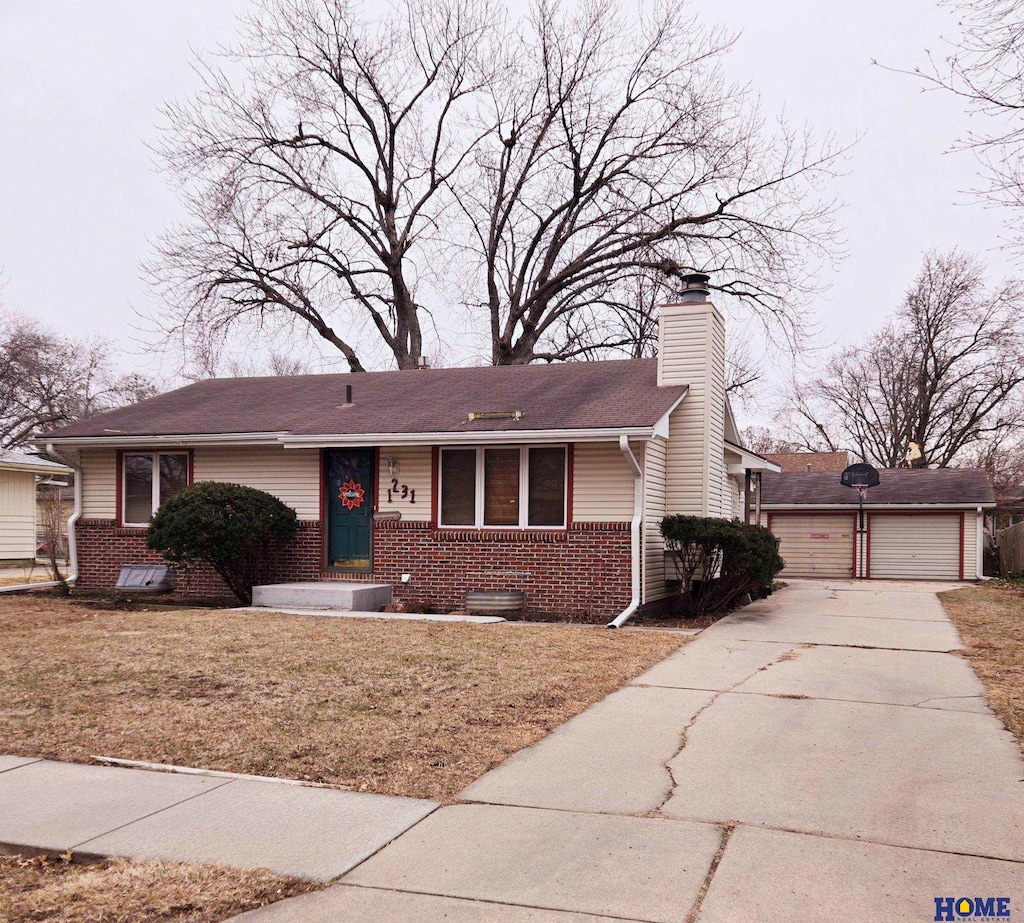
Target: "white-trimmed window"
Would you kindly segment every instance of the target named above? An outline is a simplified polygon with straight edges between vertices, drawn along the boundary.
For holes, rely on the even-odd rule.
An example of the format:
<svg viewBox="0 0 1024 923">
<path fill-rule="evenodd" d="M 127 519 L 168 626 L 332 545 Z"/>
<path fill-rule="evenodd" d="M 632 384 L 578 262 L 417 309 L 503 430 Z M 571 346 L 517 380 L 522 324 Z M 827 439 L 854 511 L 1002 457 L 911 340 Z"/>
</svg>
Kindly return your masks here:
<svg viewBox="0 0 1024 923">
<path fill-rule="evenodd" d="M 187 453 L 126 453 L 122 454 L 122 523 L 127 526 L 145 526 L 159 507 L 186 487 L 189 480 L 189 457 Z"/>
<path fill-rule="evenodd" d="M 444 448 L 439 451 L 439 524 L 443 527 L 505 528 L 566 528 L 567 466 L 567 446 L 557 446 Z"/>
</svg>

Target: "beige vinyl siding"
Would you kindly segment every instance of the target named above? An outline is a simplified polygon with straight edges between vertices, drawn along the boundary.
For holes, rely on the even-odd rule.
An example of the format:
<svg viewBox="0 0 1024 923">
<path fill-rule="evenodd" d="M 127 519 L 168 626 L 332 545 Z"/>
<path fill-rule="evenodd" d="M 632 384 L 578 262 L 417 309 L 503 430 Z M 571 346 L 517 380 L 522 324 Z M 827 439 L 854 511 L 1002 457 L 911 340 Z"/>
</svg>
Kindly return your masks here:
<svg viewBox="0 0 1024 923">
<path fill-rule="evenodd" d="M 959 513 L 926 515 L 870 514 L 870 577 L 875 578 L 959 580 L 961 547 L 960 527 L 961 519 Z"/>
<path fill-rule="evenodd" d="M 116 451 L 112 449 L 85 449 L 80 451 L 79 458 L 82 475 L 82 518 L 87 519 L 115 519 L 117 515 L 116 505 L 117 497 L 117 468 Z"/>
<path fill-rule="evenodd" d="M 295 510 L 300 520 L 320 520 L 320 452 L 316 449 L 286 449 L 274 446 L 252 447 L 199 447 L 194 450 L 193 463 L 193 480 L 237 483 L 270 493 Z"/>
<path fill-rule="evenodd" d="M 743 479 L 735 476 L 728 475 L 726 484 L 728 500 L 728 518 L 734 518 L 742 520 L 744 511 L 744 492 Z"/>
<path fill-rule="evenodd" d="M 632 520 L 634 503 L 634 475 L 616 443 L 577 443 L 574 448 L 573 495 L 573 520 L 580 522 L 627 522 Z M 642 444 L 632 442 L 631 447 L 642 467 L 643 461 Z"/>
<path fill-rule="evenodd" d="M 660 530 L 661 521 L 666 514 L 666 463 L 667 445 L 665 441 L 657 439 L 647 444 L 644 462 L 644 496 L 642 561 L 643 573 L 642 602 L 646 603 L 662 598 L 666 595 L 666 573 L 664 543 Z"/>
<path fill-rule="evenodd" d="M 23 560 L 35 558 L 35 510 L 35 475 L 31 472 L 0 470 L 0 560 Z"/>
<path fill-rule="evenodd" d="M 974 510 L 966 510 L 964 514 L 964 564 L 963 577 L 967 580 L 973 580 L 982 576 L 981 570 L 983 563 L 979 564 L 978 557 L 978 550 L 979 532 L 982 539 L 984 538 L 984 515 Z"/>
<path fill-rule="evenodd" d="M 729 516 L 725 486 L 724 442 L 725 424 L 725 331 L 723 318 L 712 304 L 665 305 L 662 309 L 659 339 L 659 383 L 666 385 L 686 384 L 690 391 L 670 417 L 667 457 L 667 508 L 669 513 L 697 515 Z"/>
<path fill-rule="evenodd" d="M 725 419 L 725 400 L 726 337 L 724 324 L 711 322 L 709 326 L 709 343 L 707 400 L 708 404 L 708 440 L 709 478 L 708 515 L 731 518 L 731 510 L 725 482 L 727 473 L 724 457 Z"/>
<path fill-rule="evenodd" d="M 432 449 L 428 446 L 411 446 L 407 447 L 382 447 L 379 452 L 379 496 L 378 511 L 383 514 L 398 513 L 402 520 L 417 521 L 430 521 L 432 513 Z M 389 472 L 388 459 L 394 459 L 399 469 L 394 476 Z M 409 487 L 407 497 L 402 497 L 402 487 Z M 392 500 L 388 500 L 388 488 L 392 488 Z M 394 491 L 393 480 L 397 480 L 399 489 Z"/>
<path fill-rule="evenodd" d="M 781 576 L 848 578 L 852 576 L 855 529 L 854 515 L 849 513 L 814 515 L 794 513 L 771 513 L 769 525 L 771 530 L 780 540 L 780 552 L 786 564 Z"/>
</svg>

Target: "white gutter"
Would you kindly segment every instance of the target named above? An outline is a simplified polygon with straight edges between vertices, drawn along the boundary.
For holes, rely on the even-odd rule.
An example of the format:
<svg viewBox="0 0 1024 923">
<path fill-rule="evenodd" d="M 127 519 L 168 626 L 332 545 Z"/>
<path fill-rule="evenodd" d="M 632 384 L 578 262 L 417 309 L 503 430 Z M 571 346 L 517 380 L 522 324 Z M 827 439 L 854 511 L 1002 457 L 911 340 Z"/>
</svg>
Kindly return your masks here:
<svg viewBox="0 0 1024 923">
<path fill-rule="evenodd" d="M 605 627 L 618 628 L 634 615 L 640 606 L 641 574 L 641 542 L 640 529 L 642 516 L 643 496 L 642 470 L 629 445 L 628 435 L 622 434 L 619 438 L 619 448 L 634 474 L 634 511 L 630 526 L 631 540 L 631 581 L 632 595 L 628 606 Z"/>
<path fill-rule="evenodd" d="M 286 448 L 352 446 L 397 446 L 424 445 L 542 443 L 604 441 L 619 441 L 623 436 L 644 441 L 654 439 L 655 427 L 616 428 L 529 430 L 491 430 L 419 433 L 388 433 L 287 435 L 278 440 Z"/>
<path fill-rule="evenodd" d="M 256 446 L 279 445 L 285 448 L 316 448 L 346 446 L 392 446 L 474 444 L 537 443 L 616 441 L 624 434 L 633 439 L 647 441 L 659 434 L 656 426 L 616 428 L 529 430 L 490 430 L 416 433 L 332 433 L 296 435 L 284 432 L 250 433 L 139 435 L 120 435 L 114 432 L 104 436 L 58 437 L 47 441 L 47 445 L 60 445 L 72 447 L 142 447 L 155 448 L 163 445 L 186 446 L 218 445 L 223 446 Z"/>
<path fill-rule="evenodd" d="M 240 445 L 244 446 L 277 445 L 288 434 L 284 432 L 195 434 L 137 435 L 120 434 L 115 430 L 104 436 L 56 437 L 46 440 L 48 451 L 53 445 L 75 447 L 133 447 L 137 446 L 156 447 L 166 444 L 183 446 L 198 445 Z"/>
<path fill-rule="evenodd" d="M 75 506 L 74 511 L 68 522 L 69 572 L 65 579 L 65 584 L 73 584 L 78 578 L 78 566 L 77 545 L 75 527 L 82 514 L 82 482 L 81 469 L 54 449 L 52 444 L 47 444 L 47 453 L 52 456 L 61 459 L 61 463 L 68 469 L 75 472 L 75 481 L 74 496 Z M 47 582 L 32 583 L 0 588 L 0 594 L 25 590 L 39 589 L 57 587 L 61 585 L 59 581 L 45 581 Z"/>
</svg>

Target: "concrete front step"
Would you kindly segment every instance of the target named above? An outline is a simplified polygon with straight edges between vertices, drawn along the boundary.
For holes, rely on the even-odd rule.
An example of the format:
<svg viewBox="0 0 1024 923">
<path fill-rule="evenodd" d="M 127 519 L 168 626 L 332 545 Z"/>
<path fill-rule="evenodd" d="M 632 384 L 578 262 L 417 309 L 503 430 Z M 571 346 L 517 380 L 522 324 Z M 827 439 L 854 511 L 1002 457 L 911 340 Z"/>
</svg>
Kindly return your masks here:
<svg viewBox="0 0 1024 923">
<path fill-rule="evenodd" d="M 392 600 L 392 589 L 390 585 L 356 581 L 324 581 L 320 582 L 299 582 L 257 586 L 253 588 L 253 605 L 258 607 L 283 608 L 355 610 L 367 612 L 380 610 Z"/>
</svg>

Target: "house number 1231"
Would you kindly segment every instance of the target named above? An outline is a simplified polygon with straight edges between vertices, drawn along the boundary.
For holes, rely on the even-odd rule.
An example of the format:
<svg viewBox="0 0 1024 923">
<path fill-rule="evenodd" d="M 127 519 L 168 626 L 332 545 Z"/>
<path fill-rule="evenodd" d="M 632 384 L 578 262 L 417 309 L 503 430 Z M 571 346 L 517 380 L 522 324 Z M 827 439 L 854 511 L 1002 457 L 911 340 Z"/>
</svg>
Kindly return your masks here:
<svg viewBox="0 0 1024 923">
<path fill-rule="evenodd" d="M 416 493 L 414 488 L 410 488 L 407 484 L 399 484 L 398 478 L 392 478 L 391 486 L 387 491 L 388 502 L 390 503 L 397 499 L 408 500 L 409 503 L 414 504 Z"/>
</svg>

